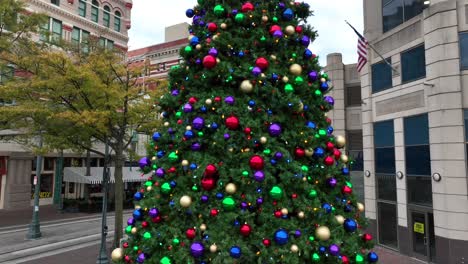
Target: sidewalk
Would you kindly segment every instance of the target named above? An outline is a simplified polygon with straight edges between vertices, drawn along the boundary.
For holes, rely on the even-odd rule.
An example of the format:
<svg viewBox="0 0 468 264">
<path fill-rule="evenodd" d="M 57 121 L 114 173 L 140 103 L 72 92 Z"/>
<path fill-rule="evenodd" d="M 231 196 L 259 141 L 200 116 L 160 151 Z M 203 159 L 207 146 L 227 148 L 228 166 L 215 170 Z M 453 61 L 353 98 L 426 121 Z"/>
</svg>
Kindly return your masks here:
<svg viewBox="0 0 468 264">
<path fill-rule="evenodd" d="M 402 255 L 398 252 L 383 247 L 377 246 L 375 246 L 374 251 L 378 254 L 379 258 L 378 264 L 419 264 L 428 263 L 408 256 Z"/>
</svg>

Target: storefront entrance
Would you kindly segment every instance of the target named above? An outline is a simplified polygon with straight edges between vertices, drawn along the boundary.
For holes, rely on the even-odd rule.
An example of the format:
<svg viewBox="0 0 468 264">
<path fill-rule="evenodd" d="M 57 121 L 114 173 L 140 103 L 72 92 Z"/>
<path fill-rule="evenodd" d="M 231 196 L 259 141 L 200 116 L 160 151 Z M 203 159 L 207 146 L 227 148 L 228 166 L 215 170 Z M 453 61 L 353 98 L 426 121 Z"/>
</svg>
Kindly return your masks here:
<svg viewBox="0 0 468 264">
<path fill-rule="evenodd" d="M 435 244 L 434 223 L 434 219 L 432 211 L 418 210 L 410 210 L 410 228 L 412 243 L 412 248 L 414 256 L 421 260 L 429 262 L 435 260 Z"/>
</svg>

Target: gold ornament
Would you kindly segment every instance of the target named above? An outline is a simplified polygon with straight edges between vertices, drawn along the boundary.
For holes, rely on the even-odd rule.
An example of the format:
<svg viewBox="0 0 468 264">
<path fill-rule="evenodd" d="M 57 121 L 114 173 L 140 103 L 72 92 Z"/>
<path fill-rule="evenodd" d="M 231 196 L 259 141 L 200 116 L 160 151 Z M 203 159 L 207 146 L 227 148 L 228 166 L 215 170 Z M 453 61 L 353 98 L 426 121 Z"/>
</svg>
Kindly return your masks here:
<svg viewBox="0 0 468 264">
<path fill-rule="evenodd" d="M 358 211 L 362 213 L 363 211 L 364 213 L 365 208 L 363 204 L 358 202 L 357 205 L 357 207 Z"/>
<path fill-rule="evenodd" d="M 268 16 L 262 16 L 262 22 L 267 22 L 268 20 Z"/>
<path fill-rule="evenodd" d="M 205 104 L 210 105 L 212 104 L 212 100 L 210 99 L 206 99 L 205 102 Z"/>
<path fill-rule="evenodd" d="M 291 35 L 295 33 L 295 28 L 291 25 L 290 25 L 286 27 L 285 30 L 286 35 Z"/>
<path fill-rule="evenodd" d="M 138 230 L 136 227 L 133 227 L 131 230 L 132 235 L 133 234 L 136 234 Z"/>
<path fill-rule="evenodd" d="M 270 55 L 270 57 L 272 60 L 276 60 L 278 58 L 274 55 Z"/>
<path fill-rule="evenodd" d="M 218 58 L 216 58 L 217 63 L 220 63 L 222 61 Z"/>
<path fill-rule="evenodd" d="M 218 38 L 218 35 L 215 35 L 212 37 L 214 41 L 215 40 Z"/>
<path fill-rule="evenodd" d="M 292 64 L 289 69 L 292 74 L 296 76 L 299 76 L 302 72 L 302 67 L 298 64 Z"/>
<path fill-rule="evenodd" d="M 317 228 L 315 233 L 316 237 L 322 241 L 327 241 L 330 237 L 330 231 L 328 227 L 324 226 L 319 226 L 321 227 Z"/>
<path fill-rule="evenodd" d="M 192 128 L 191 126 L 186 126 L 186 130 L 188 131 L 193 129 Z"/>
<path fill-rule="evenodd" d="M 304 107 L 303 103 L 301 102 L 300 102 L 297 108 L 298 113 L 299 112 L 302 112 Z"/>
<path fill-rule="evenodd" d="M 228 150 L 229 152 L 233 152 L 235 150 L 233 148 L 229 148 Z"/>
<path fill-rule="evenodd" d="M 346 140 L 344 136 L 338 135 L 335 138 L 336 146 L 339 148 L 343 148 L 345 146 L 346 142 Z"/>
<path fill-rule="evenodd" d="M 345 219 L 342 215 L 336 215 L 335 218 L 337 222 L 341 225 L 344 223 Z"/>
<path fill-rule="evenodd" d="M 287 76 L 284 76 L 282 79 L 283 82 L 286 83 L 290 80 L 289 79 Z"/>
<path fill-rule="evenodd" d="M 137 210 L 142 208 L 141 207 L 140 205 L 135 205 L 135 209 Z"/>
<path fill-rule="evenodd" d="M 267 143 L 267 138 L 263 136 L 260 138 L 260 142 L 263 144 Z"/>
<path fill-rule="evenodd" d="M 212 244 L 210 247 L 210 252 L 213 253 L 217 252 L 217 248 L 216 244 Z"/>
<path fill-rule="evenodd" d="M 349 159 L 347 155 L 343 154 L 341 156 L 341 161 L 344 163 L 348 163 Z"/>
<path fill-rule="evenodd" d="M 287 215 L 288 213 L 288 209 L 287 208 L 283 208 L 282 207 L 281 212 L 283 215 Z"/>
<path fill-rule="evenodd" d="M 207 227 L 205 224 L 201 224 L 200 226 L 200 230 L 202 231 L 206 231 Z"/>
<path fill-rule="evenodd" d="M 180 198 L 180 204 L 181 206 L 186 208 L 190 206 L 192 202 L 192 200 L 190 196 L 185 195 Z"/>
<path fill-rule="evenodd" d="M 181 163 L 182 166 L 188 166 L 189 165 L 189 161 L 187 160 L 183 160 Z"/>
<path fill-rule="evenodd" d="M 116 248 L 112 251 L 111 256 L 112 260 L 116 262 L 121 260 L 123 257 L 123 252 L 122 248 Z"/>
<path fill-rule="evenodd" d="M 298 216 L 301 220 L 302 219 L 305 217 L 305 213 L 303 211 L 299 211 L 301 212 L 298 212 Z"/>
<path fill-rule="evenodd" d="M 244 80 L 244 82 L 243 80 L 240 86 L 241 91 L 245 93 L 251 93 L 253 91 L 253 87 L 252 83 L 248 80 Z"/>
<path fill-rule="evenodd" d="M 314 154 L 314 150 L 311 148 L 307 148 L 305 151 L 305 155 L 308 157 L 310 157 Z"/>
<path fill-rule="evenodd" d="M 202 46 L 201 44 L 198 44 L 195 46 L 196 50 L 201 50 Z"/>
<path fill-rule="evenodd" d="M 226 192 L 229 194 L 234 194 L 237 190 L 237 188 L 235 184 L 233 183 L 228 183 L 225 188 Z"/>
<path fill-rule="evenodd" d="M 291 249 L 291 252 L 296 253 L 300 250 L 299 249 L 297 245 L 293 244 L 290 249 Z"/>
<path fill-rule="evenodd" d="M 223 23 L 222 22 L 220 26 L 222 29 L 226 29 L 227 28 L 227 24 Z"/>
<path fill-rule="evenodd" d="M 155 161 L 157 159 L 156 156 L 153 156 L 152 159 L 152 161 Z"/>
<path fill-rule="evenodd" d="M 164 126 L 168 127 L 169 126 L 169 122 L 165 122 L 164 125 Z"/>
<path fill-rule="evenodd" d="M 149 186 L 145 189 L 149 192 L 152 190 L 152 186 Z"/>
<path fill-rule="evenodd" d="M 320 82 L 324 83 L 322 82 L 326 82 L 326 79 L 325 78 L 321 78 L 320 81 Z"/>
</svg>

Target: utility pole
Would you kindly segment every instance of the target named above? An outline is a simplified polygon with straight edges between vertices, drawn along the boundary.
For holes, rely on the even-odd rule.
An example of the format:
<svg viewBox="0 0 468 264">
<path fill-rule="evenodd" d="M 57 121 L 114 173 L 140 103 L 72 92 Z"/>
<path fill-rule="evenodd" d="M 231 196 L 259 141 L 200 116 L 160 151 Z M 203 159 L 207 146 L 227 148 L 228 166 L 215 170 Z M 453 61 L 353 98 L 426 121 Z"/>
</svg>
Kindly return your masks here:
<svg viewBox="0 0 468 264">
<path fill-rule="evenodd" d="M 32 219 L 27 235 L 27 239 L 37 239 L 41 237 L 40 227 L 39 214 L 39 202 L 41 179 L 42 159 L 42 155 L 38 154 L 36 162 L 36 175 L 34 181 L 35 188 L 34 195 L 34 203 Z M 39 132 L 39 151 L 41 150 L 43 145 L 43 141 L 42 132 Z"/>
<path fill-rule="evenodd" d="M 107 199 L 108 185 L 110 174 L 108 166 L 109 164 L 109 147 L 108 142 L 106 137 L 105 144 L 105 154 L 103 170 L 103 174 L 102 191 L 103 195 L 102 206 L 102 223 L 101 242 L 100 251 L 97 259 L 96 264 L 109 264 L 107 253 L 106 244 L 106 239 L 108 228 L 106 223 L 107 213 Z"/>
</svg>

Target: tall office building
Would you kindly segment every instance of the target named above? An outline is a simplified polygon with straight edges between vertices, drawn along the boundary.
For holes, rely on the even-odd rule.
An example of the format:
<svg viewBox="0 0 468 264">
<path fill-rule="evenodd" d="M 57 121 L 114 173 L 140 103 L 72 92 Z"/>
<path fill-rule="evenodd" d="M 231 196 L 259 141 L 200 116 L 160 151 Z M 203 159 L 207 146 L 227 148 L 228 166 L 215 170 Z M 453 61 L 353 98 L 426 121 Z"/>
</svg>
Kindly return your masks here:
<svg viewBox="0 0 468 264">
<path fill-rule="evenodd" d="M 468 2 L 460 0 L 364 0 L 364 14 L 365 36 L 376 51 L 369 51 L 369 64 L 361 71 L 365 194 L 366 215 L 371 221 L 370 229 L 375 233 L 378 244 L 425 261 L 444 264 L 453 263 L 466 263 L 468 259 L 468 191 L 467 165 L 468 117 Z"/>
</svg>

